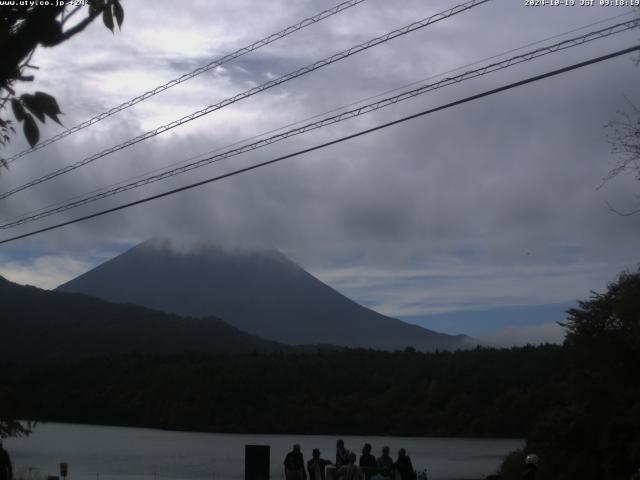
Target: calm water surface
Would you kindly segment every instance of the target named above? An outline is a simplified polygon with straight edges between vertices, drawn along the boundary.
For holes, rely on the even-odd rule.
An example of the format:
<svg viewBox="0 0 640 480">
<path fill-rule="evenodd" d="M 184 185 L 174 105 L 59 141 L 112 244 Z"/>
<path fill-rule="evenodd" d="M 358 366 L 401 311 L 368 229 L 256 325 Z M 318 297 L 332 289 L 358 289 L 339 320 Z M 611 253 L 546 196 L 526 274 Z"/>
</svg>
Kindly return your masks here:
<svg viewBox="0 0 640 480">
<path fill-rule="evenodd" d="M 282 462 L 293 443 L 300 443 L 306 460 L 310 457 L 312 448 L 320 448 L 322 457 L 335 461 L 335 436 L 231 434 L 176 432 L 149 429 L 49 423 L 38 425 L 34 433 L 26 438 L 5 439 L 4 445 L 11 455 L 16 472 L 26 475 L 31 467 L 31 478 L 59 474 L 59 462 L 69 463 L 69 480 L 240 480 L 244 478 L 244 446 L 248 444 L 271 445 L 271 479 L 278 480 L 283 479 Z M 406 448 L 416 469 L 428 469 L 429 480 L 462 479 L 479 479 L 494 471 L 507 453 L 522 446 L 523 441 L 516 439 L 470 439 L 343 436 L 347 448 L 359 453 L 365 441 L 373 445 L 374 454 L 378 456 L 383 445 L 390 446 L 394 459 L 399 448 Z"/>
</svg>

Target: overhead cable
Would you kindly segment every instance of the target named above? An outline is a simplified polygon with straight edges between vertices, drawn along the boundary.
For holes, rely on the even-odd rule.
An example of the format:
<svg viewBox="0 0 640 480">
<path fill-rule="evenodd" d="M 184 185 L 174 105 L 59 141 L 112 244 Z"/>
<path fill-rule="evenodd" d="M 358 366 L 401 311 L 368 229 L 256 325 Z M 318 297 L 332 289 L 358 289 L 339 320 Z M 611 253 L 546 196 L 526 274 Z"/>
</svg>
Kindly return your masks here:
<svg viewBox="0 0 640 480">
<path fill-rule="evenodd" d="M 42 177 L 35 179 L 1 194 L 0 199 L 4 199 L 21 191 L 65 174 L 108 155 L 160 134 L 244 99 L 306 74 L 398 37 L 410 33 L 468 10 L 492 0 L 471 0 L 447 10 L 382 35 L 338 53 L 332 55 L 321 60 L 241 93 L 150 131 L 72 164 L 52 172 Z"/>
<path fill-rule="evenodd" d="M 13 241 L 56 229 L 142 204 L 210 183 L 234 176 L 288 159 L 328 147 L 395 125 L 459 105 L 538 81 L 616 57 L 639 51 L 640 46 L 635 46 L 620 50 L 610 54 L 597 57 L 578 63 L 493 89 L 411 115 L 345 136 L 324 143 L 230 172 L 154 195 L 64 222 L 5 239 L 0 241 L 0 245 Z"/>
<path fill-rule="evenodd" d="M 106 111 L 98 114 L 74 126 L 40 142 L 33 147 L 20 152 L 4 160 L 9 164 L 22 157 L 103 120 L 115 114 L 195 77 L 201 74 L 223 65 L 235 59 L 272 43 L 276 41 L 361 3 L 366 0 L 348 0 L 283 29 L 251 44 L 216 59 L 164 84 L 147 91 L 136 97 Z"/>
<path fill-rule="evenodd" d="M 395 104 L 444 87 L 511 67 L 515 65 L 570 48 L 626 31 L 638 25 L 637 19 L 621 23 L 531 51 L 476 69 L 404 92 L 354 109 L 294 128 L 284 132 L 196 161 L 107 190 L 29 215 L 0 225 L 0 229 L 4 230 L 34 221 L 118 194 L 153 183 L 235 156 L 314 130 L 382 109 Z"/>
</svg>

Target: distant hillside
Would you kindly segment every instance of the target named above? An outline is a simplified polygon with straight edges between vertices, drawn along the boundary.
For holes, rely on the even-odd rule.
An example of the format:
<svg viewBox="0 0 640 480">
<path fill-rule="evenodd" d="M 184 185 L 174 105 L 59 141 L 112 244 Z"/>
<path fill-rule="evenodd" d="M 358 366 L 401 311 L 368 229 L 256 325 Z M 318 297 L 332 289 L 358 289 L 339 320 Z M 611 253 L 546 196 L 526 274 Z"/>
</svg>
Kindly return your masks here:
<svg viewBox="0 0 640 480">
<path fill-rule="evenodd" d="M 215 315 L 243 330 L 261 337 L 290 344 L 329 344 L 344 346 L 395 350 L 410 346 L 423 351 L 464 348 L 474 342 L 464 335 L 455 336 L 438 333 L 379 314 L 354 302 L 320 281 L 277 251 L 231 251 L 209 246 L 182 253 L 175 252 L 167 242 L 149 242 L 141 244 L 59 287 L 59 291 L 84 293 L 115 302 L 132 303 L 168 312 L 196 317 Z"/>
<path fill-rule="evenodd" d="M 243 332 L 215 317 L 201 318 L 185 318 L 133 305 L 115 304 L 84 295 L 42 290 L 31 286 L 21 286 L 0 277 L 0 357 L 19 359 L 39 359 L 66 356 L 88 356 L 130 352 L 163 353 L 177 353 L 185 351 L 193 351 L 213 353 L 234 353 L 256 351 L 268 352 L 286 347 Z"/>
</svg>

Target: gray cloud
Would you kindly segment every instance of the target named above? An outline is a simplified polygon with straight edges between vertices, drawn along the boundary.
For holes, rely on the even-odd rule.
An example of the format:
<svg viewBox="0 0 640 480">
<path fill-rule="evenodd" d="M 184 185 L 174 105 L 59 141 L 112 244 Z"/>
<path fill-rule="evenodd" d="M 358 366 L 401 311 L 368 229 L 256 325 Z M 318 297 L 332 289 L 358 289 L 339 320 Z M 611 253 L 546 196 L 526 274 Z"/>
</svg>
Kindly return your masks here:
<svg viewBox="0 0 640 480">
<path fill-rule="evenodd" d="M 480 305 L 541 303 L 545 294 L 554 301 L 573 300 L 605 285 L 619 268 L 637 263 L 635 240 L 640 232 L 638 219 L 617 217 L 605 208 L 605 201 L 623 205 L 639 189 L 636 181 L 625 177 L 596 189 L 609 167 L 609 148 L 602 127 L 625 102 L 623 94 L 632 95 L 639 71 L 629 59 L 621 58 L 452 109 L 362 138 L 150 204 L 46 234 L 30 244 L 37 248 L 48 245 L 81 258 L 85 249 L 102 244 L 128 244 L 156 235 L 196 238 L 231 244 L 258 244 L 279 247 L 329 282 L 337 259 L 339 268 L 359 267 L 366 289 L 341 285 L 358 299 L 395 315 L 415 309 L 462 308 L 465 301 Z M 90 190 L 428 76 L 621 12 L 605 8 L 527 9 L 518 2 L 497 1 L 242 102 L 3 202 L 2 215 L 6 217 Z M 207 58 L 246 44 L 326 6 L 320 2 L 246 2 L 225 3 L 191 2 L 177 10 L 175 2 L 156 2 L 152 18 L 146 5 L 130 5 L 123 31 L 114 36 L 96 24 L 75 43 L 39 53 L 39 85 L 57 95 L 70 124 L 176 76 Z M 360 41 L 451 6 L 451 2 L 402 1 L 402 6 L 371 0 L 338 17 L 192 81 L 19 162 L 0 178 L 2 189 L 58 167 L 233 94 Z M 370 116 L 316 132 L 110 200 L 66 214 L 58 220 L 76 216 L 299 149 L 519 79 L 626 46 L 638 38 L 635 32 L 442 90 Z M 450 273 L 466 267 L 486 273 L 475 291 L 460 279 L 438 286 L 423 279 L 411 288 L 395 288 L 391 281 L 368 285 L 371 270 L 404 271 L 408 266 L 432 262 Z M 541 265 L 548 276 L 530 280 L 530 265 Z M 559 286 L 582 277 L 579 289 Z"/>
</svg>

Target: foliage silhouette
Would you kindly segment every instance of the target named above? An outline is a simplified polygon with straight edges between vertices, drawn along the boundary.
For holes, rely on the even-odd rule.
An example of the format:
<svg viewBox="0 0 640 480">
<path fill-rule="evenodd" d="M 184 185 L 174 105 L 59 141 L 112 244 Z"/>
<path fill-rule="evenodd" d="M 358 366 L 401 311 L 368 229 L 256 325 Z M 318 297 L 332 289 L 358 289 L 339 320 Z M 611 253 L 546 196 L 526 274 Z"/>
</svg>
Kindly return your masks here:
<svg viewBox="0 0 640 480">
<path fill-rule="evenodd" d="M 563 346 L 567 362 L 567 373 L 564 399 L 545 413 L 535 425 L 527 439 L 526 450 L 537 453 L 541 459 L 538 479 L 611 479 L 628 478 L 640 465 L 640 356 L 640 269 L 634 272 L 624 271 L 602 294 L 593 292 L 590 299 L 579 302 L 579 307 L 568 310 L 568 318 L 564 325 L 568 332 Z"/>
<path fill-rule="evenodd" d="M 83 9 L 83 5 L 71 8 L 70 2 L 59 2 L 42 5 L 37 2 L 17 2 L 13 5 L 3 6 L 0 10 L 0 75 L 0 115 L 10 102 L 15 121 L 0 116 L 0 144 L 3 148 L 10 140 L 12 134 L 16 133 L 15 122 L 22 123 L 24 134 L 31 148 L 36 145 L 40 136 L 36 119 L 44 124 L 47 116 L 61 125 L 58 115 L 62 114 L 54 97 L 44 92 L 26 93 L 18 96 L 14 88 L 16 82 L 29 82 L 34 80 L 34 75 L 25 75 L 25 71 L 39 68 L 30 63 L 37 46 L 53 47 L 63 43 L 84 30 L 96 17 L 101 16 L 105 26 L 114 32 L 114 18 L 120 28 L 124 20 L 124 11 L 119 0 L 87 0 L 86 16 L 69 27 L 68 21 Z"/>
</svg>

